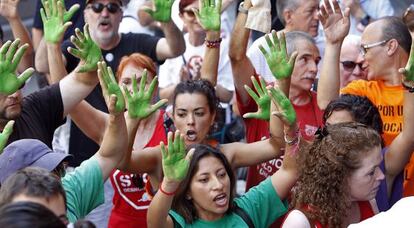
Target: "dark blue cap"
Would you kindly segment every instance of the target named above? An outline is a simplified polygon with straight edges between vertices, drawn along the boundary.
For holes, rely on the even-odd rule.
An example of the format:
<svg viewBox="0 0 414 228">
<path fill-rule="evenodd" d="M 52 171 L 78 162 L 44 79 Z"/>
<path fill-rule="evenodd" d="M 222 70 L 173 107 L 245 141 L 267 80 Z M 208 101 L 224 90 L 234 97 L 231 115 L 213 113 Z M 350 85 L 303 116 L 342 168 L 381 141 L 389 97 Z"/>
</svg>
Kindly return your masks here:
<svg viewBox="0 0 414 228">
<path fill-rule="evenodd" d="M 23 140 L 18 140 L 10 144 L 5 148 L 0 156 L 0 184 L 2 184 L 9 176 L 17 171 L 26 167 L 40 167 L 52 171 L 64 160 L 72 156 L 67 154 L 62 153 L 54 152 L 46 145 L 42 142 L 36 139 L 21 139 Z"/>
</svg>

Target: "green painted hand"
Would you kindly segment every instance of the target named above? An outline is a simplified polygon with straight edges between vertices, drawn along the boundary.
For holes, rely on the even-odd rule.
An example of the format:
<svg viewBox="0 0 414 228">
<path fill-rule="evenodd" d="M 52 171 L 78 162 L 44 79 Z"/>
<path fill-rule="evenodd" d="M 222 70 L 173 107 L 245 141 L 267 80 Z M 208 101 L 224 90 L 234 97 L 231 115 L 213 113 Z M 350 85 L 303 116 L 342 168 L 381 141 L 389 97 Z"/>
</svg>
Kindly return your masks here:
<svg viewBox="0 0 414 228">
<path fill-rule="evenodd" d="M 266 34 L 265 39 L 269 48 L 269 51 L 265 50 L 261 44 L 259 47 L 260 50 L 264 56 L 269 67 L 274 77 L 278 80 L 288 78 L 292 73 L 294 66 L 295 60 L 298 52 L 295 52 L 289 57 L 287 53 L 285 35 L 282 31 L 280 38 L 279 39 L 276 32 L 273 30 L 271 34 Z M 272 36 L 273 42 L 271 39 Z"/>
<path fill-rule="evenodd" d="M 31 76 L 34 71 L 33 68 L 26 69 L 18 78 L 16 72 L 18 66 L 23 56 L 25 51 L 28 47 L 28 44 L 22 45 L 19 49 L 20 40 L 17 38 L 14 42 L 8 41 L 1 47 L 0 52 L 0 94 L 4 94 L 9 95 L 14 93 L 18 90 L 24 85 L 26 80 Z"/>
<path fill-rule="evenodd" d="M 221 23 L 221 12 L 222 0 L 218 0 L 217 5 L 215 1 L 216 0 L 199 0 L 199 10 L 195 9 L 193 9 L 197 19 L 202 27 L 206 30 L 216 31 L 220 31 Z"/>
<path fill-rule="evenodd" d="M 277 116 L 283 121 L 285 125 L 289 126 L 293 126 L 295 124 L 296 120 L 296 113 L 289 99 L 285 96 L 283 92 L 278 89 L 271 87 L 272 88 L 268 88 L 268 93 L 270 97 L 274 103 L 278 108 L 279 112 L 273 112 L 272 114 Z"/>
<path fill-rule="evenodd" d="M 151 15 L 152 18 L 157 21 L 162 22 L 167 22 L 171 21 L 171 11 L 174 0 L 154 0 L 155 10 L 153 10 L 149 8 L 145 8 L 144 11 Z"/>
<path fill-rule="evenodd" d="M 65 22 L 69 22 L 73 16 L 80 7 L 80 5 L 79 4 L 75 4 L 71 6 L 69 10 L 67 11 L 65 7 L 65 3 L 64 0 L 60 0 L 62 4 L 64 7 L 62 13 L 63 11 L 63 21 Z M 43 0 L 42 1 L 42 5 L 44 6 L 47 1 L 49 5 L 52 5 L 54 3 L 52 2 L 57 0 Z"/>
<path fill-rule="evenodd" d="M 257 94 L 249 87 L 246 85 L 244 86 L 247 91 L 252 98 L 253 98 L 256 103 L 258 107 L 258 111 L 254 113 L 245 113 L 242 118 L 253 118 L 260 119 L 268 121 L 270 117 L 270 105 L 271 103 L 269 95 L 267 93 L 266 84 L 263 78 L 259 77 L 260 82 L 260 86 L 256 79 L 252 75 L 251 79 Z"/>
<path fill-rule="evenodd" d="M 2 132 L 0 134 L 0 154 L 1 154 L 7 142 L 9 137 L 12 133 L 13 131 L 14 122 L 13 120 L 9 120 Z"/>
<path fill-rule="evenodd" d="M 163 142 L 160 143 L 161 147 L 162 157 L 162 165 L 165 178 L 172 181 L 182 181 L 186 176 L 188 171 L 190 158 L 191 158 L 191 153 L 186 154 L 186 150 L 184 140 L 180 134 L 178 130 L 175 133 L 174 142 L 172 139 L 173 134 L 170 131 L 168 134 L 168 148 L 167 150 Z"/>
<path fill-rule="evenodd" d="M 97 64 L 102 58 L 102 53 L 100 48 L 92 39 L 89 32 L 88 24 L 85 24 L 84 29 L 84 34 L 77 28 L 75 30 L 76 37 L 71 35 L 71 42 L 75 45 L 77 49 L 69 47 L 68 50 L 69 53 L 85 62 L 77 71 L 78 73 L 94 71 L 97 69 Z"/>
<path fill-rule="evenodd" d="M 98 75 L 103 92 L 104 95 L 108 105 L 109 103 L 109 98 L 113 95 L 117 96 L 116 97 L 115 114 L 126 111 L 125 110 L 125 101 L 121 90 L 115 79 L 114 75 L 111 68 L 103 61 L 102 62 L 98 62 Z"/>
<path fill-rule="evenodd" d="M 124 93 L 126 97 L 128 104 L 128 113 L 130 117 L 135 118 L 143 119 L 149 116 L 169 101 L 166 99 L 159 100 L 155 105 L 151 105 L 151 99 L 157 83 L 157 77 L 154 77 L 147 91 L 145 91 L 145 87 L 147 79 L 147 72 L 145 69 L 142 74 L 142 77 L 140 83 L 140 87 L 138 91 L 137 87 L 137 83 L 135 75 L 132 78 L 132 95 L 125 86 L 124 89 Z"/>
<path fill-rule="evenodd" d="M 399 71 L 401 73 L 404 75 L 403 83 L 410 87 L 414 87 L 414 41 L 411 45 L 411 49 L 409 59 L 405 68 L 400 68 Z"/>
<path fill-rule="evenodd" d="M 46 41 L 50 43 L 60 43 L 63 38 L 64 34 L 67 29 L 72 23 L 68 22 L 64 23 L 63 14 L 65 10 L 63 3 L 59 0 L 51 0 L 47 1 L 42 1 L 43 6 L 40 10 L 41 17 L 44 27 L 44 36 Z"/>
</svg>

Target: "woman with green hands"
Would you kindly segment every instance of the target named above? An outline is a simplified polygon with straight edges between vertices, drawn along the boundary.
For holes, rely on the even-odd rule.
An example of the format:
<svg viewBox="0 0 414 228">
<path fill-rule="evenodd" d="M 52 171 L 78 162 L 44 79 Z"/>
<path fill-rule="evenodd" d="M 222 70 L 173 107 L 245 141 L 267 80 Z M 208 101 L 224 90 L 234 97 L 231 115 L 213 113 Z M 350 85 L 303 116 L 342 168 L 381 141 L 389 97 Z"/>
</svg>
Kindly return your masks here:
<svg viewBox="0 0 414 228">
<path fill-rule="evenodd" d="M 177 131 L 172 143 L 172 132 L 168 136 L 168 149 L 161 143 L 162 157 L 162 165 L 164 173 L 164 178 L 150 206 L 148 213 L 148 227 L 267 227 L 286 212 L 287 206 L 286 202 L 281 202 L 286 198 L 297 179 L 296 169 L 296 149 L 299 143 L 299 138 L 292 139 L 286 146 L 295 148 L 285 155 L 285 160 L 281 169 L 257 186 L 239 198 L 234 199 L 234 193 L 235 179 L 232 167 L 224 154 L 219 149 L 206 145 L 194 144 L 186 156 L 183 136 Z M 283 120 L 286 129 L 296 129 L 294 110 L 289 101 L 280 90 L 272 88 L 268 92 L 279 108 L 280 112 L 276 113 Z"/>
<path fill-rule="evenodd" d="M 130 150 L 159 145 L 161 141 L 167 142 L 166 130 L 164 128 L 164 111 L 158 108 L 167 102 L 163 99 L 155 105 L 149 106 L 156 99 L 157 89 L 156 66 L 150 58 L 141 54 L 135 53 L 122 59 L 115 77 L 110 69 L 104 63 L 100 63 L 99 70 L 102 76 L 101 79 L 105 86 L 102 87 L 105 93 L 115 94 L 119 97 L 123 96 L 126 102 L 125 117 L 126 115 L 130 146 Z M 135 227 L 146 227 L 146 212 L 150 202 L 146 189 L 157 189 L 158 185 L 154 185 L 150 179 L 158 179 L 153 175 L 160 175 L 156 172 L 139 174 L 124 172 L 120 170 L 114 170 L 110 176 L 114 191 L 113 204 L 111 215 L 109 219 L 108 227 L 118 227 L 122 226 Z M 108 115 L 105 113 L 94 108 L 86 102 L 82 102 L 71 115 L 73 120 L 82 130 L 85 134 L 100 145 L 103 135 L 103 131 Z M 116 105 L 122 109 L 121 102 Z"/>
</svg>

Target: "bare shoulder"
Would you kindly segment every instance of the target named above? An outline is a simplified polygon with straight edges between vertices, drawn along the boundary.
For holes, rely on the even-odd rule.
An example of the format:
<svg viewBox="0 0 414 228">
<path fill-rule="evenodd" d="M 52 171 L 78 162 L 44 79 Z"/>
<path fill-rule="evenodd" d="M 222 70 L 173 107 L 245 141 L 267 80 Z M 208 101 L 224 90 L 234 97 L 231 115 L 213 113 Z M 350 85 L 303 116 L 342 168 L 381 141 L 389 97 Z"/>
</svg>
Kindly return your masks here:
<svg viewBox="0 0 414 228">
<path fill-rule="evenodd" d="M 307 218 L 304 213 L 298 210 L 292 210 L 288 215 L 282 226 L 282 228 L 311 228 L 311 226 Z"/>
</svg>

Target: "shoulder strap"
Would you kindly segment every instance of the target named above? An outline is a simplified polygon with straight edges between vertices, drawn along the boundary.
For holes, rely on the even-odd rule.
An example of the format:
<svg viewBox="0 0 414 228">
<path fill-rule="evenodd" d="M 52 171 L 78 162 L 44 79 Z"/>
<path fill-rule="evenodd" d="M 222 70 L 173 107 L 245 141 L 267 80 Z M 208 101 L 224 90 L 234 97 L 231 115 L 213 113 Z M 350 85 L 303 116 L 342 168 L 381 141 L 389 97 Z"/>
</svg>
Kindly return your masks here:
<svg viewBox="0 0 414 228">
<path fill-rule="evenodd" d="M 235 203 L 234 206 L 234 213 L 235 213 L 242 218 L 244 222 L 248 225 L 249 228 L 254 228 L 254 226 L 253 221 L 252 221 L 250 216 L 241 208 Z"/>
</svg>

